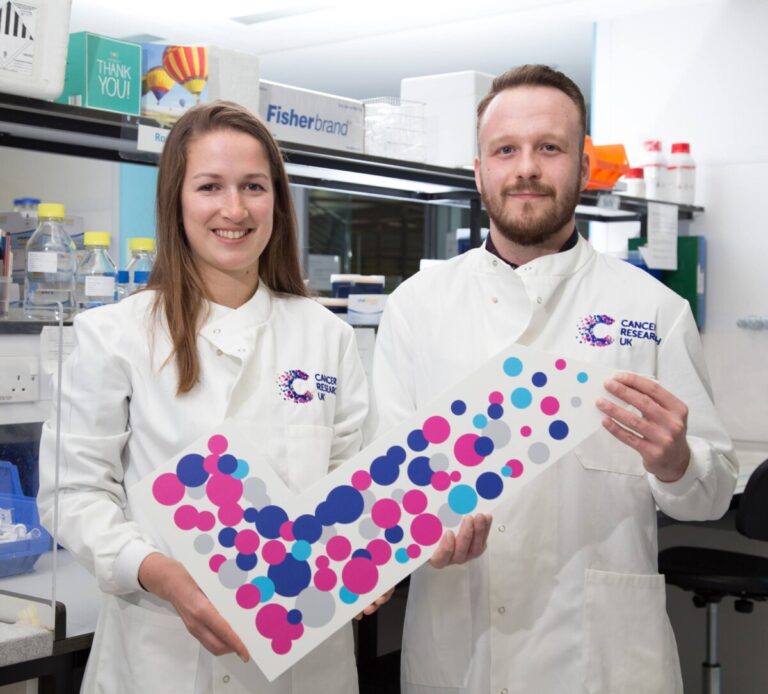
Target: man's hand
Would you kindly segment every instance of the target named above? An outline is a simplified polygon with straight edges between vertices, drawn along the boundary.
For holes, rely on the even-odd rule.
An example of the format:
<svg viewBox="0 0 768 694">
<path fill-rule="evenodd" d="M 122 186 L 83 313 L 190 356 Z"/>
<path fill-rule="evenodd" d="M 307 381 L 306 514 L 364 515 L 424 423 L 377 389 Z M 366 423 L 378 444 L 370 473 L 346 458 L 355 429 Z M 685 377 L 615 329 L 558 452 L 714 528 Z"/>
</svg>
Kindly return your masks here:
<svg viewBox="0 0 768 694">
<path fill-rule="evenodd" d="M 159 553 L 153 553 L 145 558 L 139 567 L 139 581 L 146 590 L 171 603 L 183 621 L 188 631 L 212 654 L 219 655 L 234 652 L 246 663 L 250 658 L 245 646 L 228 623 L 213 606 L 188 572 L 180 563 Z M 174 644 L 167 644 L 171 649 Z"/>
<path fill-rule="evenodd" d="M 478 514 L 464 517 L 457 533 L 450 530 L 446 531 L 429 562 L 435 568 L 442 568 L 454 564 L 462 564 L 480 556 L 485 550 L 492 521 L 492 517 L 488 514 Z"/>
<path fill-rule="evenodd" d="M 653 380 L 634 374 L 619 374 L 604 384 L 607 391 L 638 410 L 639 415 L 602 398 L 597 401 L 597 408 L 606 415 L 602 425 L 620 441 L 638 451 L 642 457 L 645 468 L 663 482 L 672 482 L 681 478 L 686 471 L 690 458 L 690 450 L 686 439 L 688 410 L 685 404 Z"/>
<path fill-rule="evenodd" d="M 364 616 L 368 616 L 374 613 L 383 605 L 391 599 L 395 589 L 394 587 L 378 598 L 372 603 L 365 607 L 362 612 L 358 613 L 355 617 L 356 620 L 360 620 Z"/>
</svg>

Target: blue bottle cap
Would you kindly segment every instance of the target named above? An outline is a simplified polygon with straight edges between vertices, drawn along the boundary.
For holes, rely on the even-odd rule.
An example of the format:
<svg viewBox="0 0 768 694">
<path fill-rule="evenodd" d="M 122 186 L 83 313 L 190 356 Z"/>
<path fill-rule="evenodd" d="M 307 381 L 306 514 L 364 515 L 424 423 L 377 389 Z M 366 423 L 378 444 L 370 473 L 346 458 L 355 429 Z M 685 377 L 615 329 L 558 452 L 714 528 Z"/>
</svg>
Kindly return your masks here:
<svg viewBox="0 0 768 694">
<path fill-rule="evenodd" d="M 117 273 L 117 282 L 120 283 L 126 283 L 126 285 L 129 281 L 129 274 L 127 270 L 119 270 Z"/>
</svg>

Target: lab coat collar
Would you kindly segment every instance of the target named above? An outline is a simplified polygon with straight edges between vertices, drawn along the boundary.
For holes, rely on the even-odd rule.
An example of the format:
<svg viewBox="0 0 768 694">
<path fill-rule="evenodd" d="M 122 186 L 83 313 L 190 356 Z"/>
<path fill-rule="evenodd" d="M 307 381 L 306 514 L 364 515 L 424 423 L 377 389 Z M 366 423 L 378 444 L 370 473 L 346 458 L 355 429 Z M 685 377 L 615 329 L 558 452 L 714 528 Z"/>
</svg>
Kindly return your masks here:
<svg viewBox="0 0 768 694">
<path fill-rule="evenodd" d="M 215 344 L 220 342 L 224 336 L 239 335 L 245 330 L 259 326 L 269 320 L 272 312 L 272 306 L 274 299 L 272 290 L 261 279 L 257 290 L 249 300 L 239 307 L 235 309 L 209 302 L 210 313 L 207 321 L 200 331 L 200 335 Z"/>
<path fill-rule="evenodd" d="M 520 266 L 513 270 L 508 264 L 499 261 L 497 257 L 486 249 L 485 242 L 477 251 L 475 264 L 477 271 L 498 274 L 504 272 L 512 272 L 526 276 L 570 276 L 575 274 L 594 258 L 595 252 L 593 248 L 583 237 L 580 236 L 575 246 L 565 251 L 542 256 Z"/>
</svg>

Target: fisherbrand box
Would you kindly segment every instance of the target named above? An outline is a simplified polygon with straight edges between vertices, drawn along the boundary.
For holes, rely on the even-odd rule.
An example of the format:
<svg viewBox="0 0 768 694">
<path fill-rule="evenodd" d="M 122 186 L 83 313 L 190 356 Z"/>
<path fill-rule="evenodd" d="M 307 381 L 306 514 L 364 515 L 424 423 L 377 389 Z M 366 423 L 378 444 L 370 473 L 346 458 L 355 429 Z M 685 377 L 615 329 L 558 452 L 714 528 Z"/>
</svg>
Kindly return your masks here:
<svg viewBox="0 0 768 694">
<path fill-rule="evenodd" d="M 133 115 L 140 115 L 141 87 L 141 48 L 139 44 L 117 40 L 86 32 L 78 32 L 70 35 L 64 89 L 58 102 Z"/>
<path fill-rule="evenodd" d="M 364 112 L 362 102 L 346 98 L 261 80 L 260 84 L 259 107 L 260 115 L 278 140 L 354 152 L 364 152 Z"/>
</svg>

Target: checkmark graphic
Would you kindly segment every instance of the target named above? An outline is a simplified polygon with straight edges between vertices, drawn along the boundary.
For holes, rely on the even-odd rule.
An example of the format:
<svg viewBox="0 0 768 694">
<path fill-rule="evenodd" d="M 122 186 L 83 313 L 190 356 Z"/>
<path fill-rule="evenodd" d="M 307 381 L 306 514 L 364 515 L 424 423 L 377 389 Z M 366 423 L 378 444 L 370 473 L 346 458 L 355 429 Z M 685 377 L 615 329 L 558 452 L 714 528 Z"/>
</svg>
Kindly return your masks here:
<svg viewBox="0 0 768 694">
<path fill-rule="evenodd" d="M 238 633 L 267 679 L 273 680 L 353 617 L 360 610 L 427 561 L 445 531 L 457 528 L 465 514 L 490 511 L 500 502 L 514 499 L 527 483 L 600 428 L 602 416 L 593 403 L 606 395 L 601 384 L 612 374 L 610 370 L 515 345 L 490 360 L 476 372 L 299 495 L 289 490 L 270 466 L 259 462 L 259 445 L 241 422 L 225 421 L 130 490 L 132 504 L 140 508 L 142 518 L 184 564 L 212 602 Z"/>
</svg>

